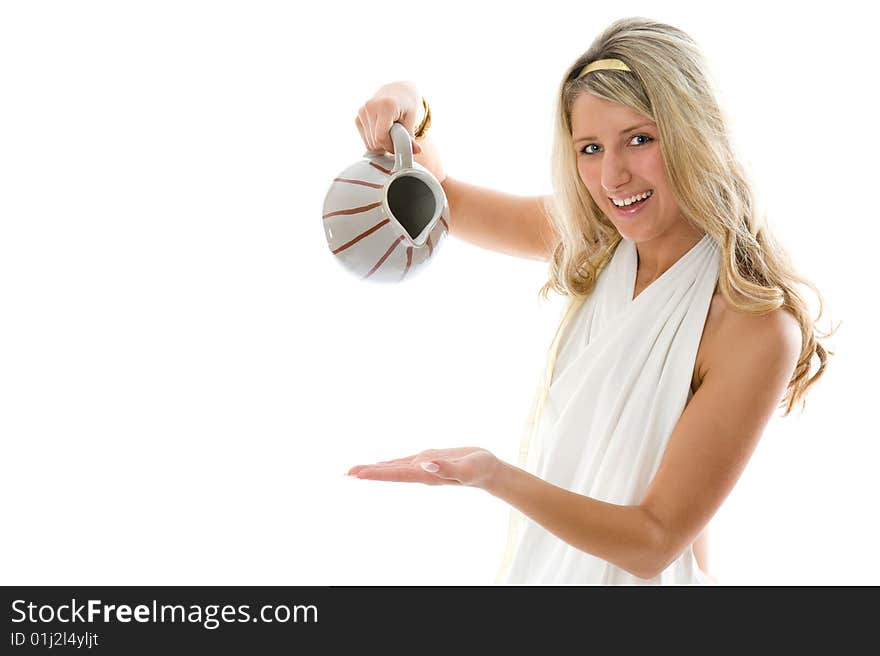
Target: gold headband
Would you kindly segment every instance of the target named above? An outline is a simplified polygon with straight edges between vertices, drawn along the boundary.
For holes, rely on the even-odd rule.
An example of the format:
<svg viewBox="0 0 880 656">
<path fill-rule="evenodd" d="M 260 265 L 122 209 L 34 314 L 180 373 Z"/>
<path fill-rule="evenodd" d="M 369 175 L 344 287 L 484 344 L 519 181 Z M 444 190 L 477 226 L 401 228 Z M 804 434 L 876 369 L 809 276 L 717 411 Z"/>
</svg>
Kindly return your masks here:
<svg viewBox="0 0 880 656">
<path fill-rule="evenodd" d="M 585 75 L 590 72 L 598 70 L 609 70 L 632 71 L 625 63 L 618 59 L 601 59 L 585 65 L 575 79 L 577 79 Z"/>
</svg>

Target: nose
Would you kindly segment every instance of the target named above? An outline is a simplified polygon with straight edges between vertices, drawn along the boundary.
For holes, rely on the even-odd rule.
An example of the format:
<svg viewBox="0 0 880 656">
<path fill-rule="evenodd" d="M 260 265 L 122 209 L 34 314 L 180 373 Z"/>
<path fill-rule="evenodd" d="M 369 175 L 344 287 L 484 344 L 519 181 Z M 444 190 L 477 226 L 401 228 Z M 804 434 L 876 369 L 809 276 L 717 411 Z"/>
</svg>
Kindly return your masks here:
<svg viewBox="0 0 880 656">
<path fill-rule="evenodd" d="M 631 177 L 623 157 L 616 154 L 609 149 L 604 155 L 602 160 L 601 177 L 601 183 L 606 194 L 612 194 L 619 190 L 631 181 Z"/>
</svg>

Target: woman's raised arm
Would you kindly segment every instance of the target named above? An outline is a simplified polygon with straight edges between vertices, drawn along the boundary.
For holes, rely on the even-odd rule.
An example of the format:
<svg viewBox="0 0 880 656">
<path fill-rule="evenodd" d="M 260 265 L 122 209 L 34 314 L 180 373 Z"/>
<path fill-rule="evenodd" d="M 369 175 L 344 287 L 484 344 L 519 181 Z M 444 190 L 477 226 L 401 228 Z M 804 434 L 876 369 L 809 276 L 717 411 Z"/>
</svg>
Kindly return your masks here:
<svg viewBox="0 0 880 656">
<path fill-rule="evenodd" d="M 519 196 L 472 185 L 450 177 L 445 172 L 437 146 L 429 132 L 414 143 L 414 160 L 430 171 L 442 184 L 450 206 L 450 232 L 454 236 L 481 247 L 519 257 L 542 260 L 549 259 L 557 240 L 545 204 L 551 196 Z M 389 130 L 394 122 L 401 122 L 413 136 L 415 125 L 422 108 L 421 94 L 413 82 L 401 81 L 384 85 L 359 109 L 355 123 L 368 150 L 376 152 L 394 152 Z"/>
<path fill-rule="evenodd" d="M 472 185 L 447 176 L 443 184 L 450 208 L 450 234 L 478 246 L 512 255 L 532 259 L 549 260 L 557 240 L 545 206 L 551 198 L 546 196 L 518 196 Z"/>
</svg>

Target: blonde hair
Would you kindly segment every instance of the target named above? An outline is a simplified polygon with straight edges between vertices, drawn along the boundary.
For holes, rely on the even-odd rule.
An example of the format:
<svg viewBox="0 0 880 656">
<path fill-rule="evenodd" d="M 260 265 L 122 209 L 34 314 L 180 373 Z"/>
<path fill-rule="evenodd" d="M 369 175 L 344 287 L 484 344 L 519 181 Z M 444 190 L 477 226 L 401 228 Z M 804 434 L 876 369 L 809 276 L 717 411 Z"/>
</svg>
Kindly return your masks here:
<svg viewBox="0 0 880 656">
<path fill-rule="evenodd" d="M 700 231 L 709 234 L 720 247 L 719 289 L 729 304 L 738 310 L 753 314 L 763 314 L 785 306 L 801 325 L 803 350 L 782 401 L 787 416 L 799 399 L 805 407 L 805 392 L 825 371 L 828 354 L 816 337 L 829 337 L 835 332 L 820 333 L 815 325 L 824 312 L 824 301 L 816 286 L 796 273 L 790 259 L 769 231 L 765 218 L 757 215 L 755 195 L 731 143 L 723 112 L 719 107 L 703 56 L 694 41 L 678 28 L 644 18 L 626 18 L 612 23 L 568 69 L 558 91 L 552 154 L 552 175 L 554 194 L 546 209 L 560 239 L 551 256 L 549 279 L 539 292 L 546 299 L 550 289 L 567 296 L 586 296 L 593 288 L 600 270 L 611 257 L 622 236 L 595 203 L 580 178 L 571 133 L 571 110 L 575 99 L 584 92 L 630 108 L 657 124 L 666 176 L 685 220 Z M 581 68 L 596 59 L 621 59 L 632 71 L 600 70 L 576 79 Z M 814 322 L 807 305 L 795 286 L 799 283 L 810 287 L 819 298 L 819 313 Z M 819 360 L 818 370 L 810 377 L 810 365 L 814 354 Z"/>
</svg>

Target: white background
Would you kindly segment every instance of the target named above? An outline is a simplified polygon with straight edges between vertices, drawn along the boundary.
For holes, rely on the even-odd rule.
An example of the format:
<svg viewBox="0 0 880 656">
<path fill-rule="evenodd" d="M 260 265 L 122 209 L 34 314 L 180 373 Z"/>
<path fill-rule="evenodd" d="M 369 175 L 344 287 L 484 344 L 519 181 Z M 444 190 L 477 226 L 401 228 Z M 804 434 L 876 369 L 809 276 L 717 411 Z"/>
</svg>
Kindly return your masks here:
<svg viewBox="0 0 880 656">
<path fill-rule="evenodd" d="M 345 273 L 327 250 L 320 214 L 329 182 L 365 151 L 353 122 L 359 106 L 387 81 L 413 79 L 432 104 L 434 135 L 451 176 L 524 196 L 548 193 L 553 94 L 562 73 L 612 19 L 645 15 L 687 30 L 705 50 L 739 144 L 778 235 L 801 272 L 822 290 L 832 320 L 843 324 L 828 346 L 837 352 L 801 414 L 774 418 L 735 490 L 712 521 L 710 571 L 725 584 L 878 584 L 876 377 L 876 103 L 870 100 L 879 53 L 862 3 L 729 5 L 692 2 L 388 3 L 152 2 L 5 2 L 0 10 L 0 515 L 0 584 L 490 584 L 500 562 L 507 526 L 508 506 L 480 490 L 351 480 L 343 476 L 350 466 L 447 446 L 479 445 L 512 462 L 560 306 L 536 299 L 547 267 L 448 239 L 422 275 L 400 287 L 363 283 Z"/>
</svg>

